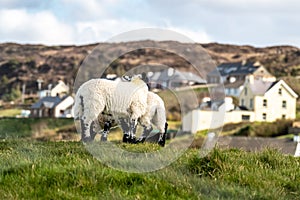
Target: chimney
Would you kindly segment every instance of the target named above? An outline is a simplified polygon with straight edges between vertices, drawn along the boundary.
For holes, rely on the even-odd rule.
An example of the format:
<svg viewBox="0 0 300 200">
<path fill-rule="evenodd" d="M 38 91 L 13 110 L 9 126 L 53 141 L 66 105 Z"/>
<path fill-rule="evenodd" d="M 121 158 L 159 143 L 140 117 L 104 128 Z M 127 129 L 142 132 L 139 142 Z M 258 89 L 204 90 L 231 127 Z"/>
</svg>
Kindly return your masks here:
<svg viewBox="0 0 300 200">
<path fill-rule="evenodd" d="M 254 82 L 254 76 L 252 75 L 247 75 L 246 78 L 246 82 L 250 83 L 248 84 L 253 84 Z"/>
<path fill-rule="evenodd" d="M 241 63 L 243 67 L 247 62 L 247 60 L 242 60 L 242 63 Z"/>
</svg>

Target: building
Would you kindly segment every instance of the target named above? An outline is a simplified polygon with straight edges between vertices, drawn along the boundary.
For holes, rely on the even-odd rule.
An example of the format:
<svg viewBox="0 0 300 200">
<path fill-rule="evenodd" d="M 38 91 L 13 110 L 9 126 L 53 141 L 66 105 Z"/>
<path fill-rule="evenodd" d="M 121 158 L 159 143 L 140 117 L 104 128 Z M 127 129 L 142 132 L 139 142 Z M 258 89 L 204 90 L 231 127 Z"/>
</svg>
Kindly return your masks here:
<svg viewBox="0 0 300 200">
<path fill-rule="evenodd" d="M 32 105 L 30 109 L 31 111 L 30 117 L 38 118 L 47 117 L 61 118 L 72 117 L 72 107 L 74 103 L 74 98 L 70 96 L 65 96 L 61 98 L 58 96 L 46 96 L 41 99 L 36 103 Z"/>
<path fill-rule="evenodd" d="M 249 76 L 246 81 L 243 89 L 241 92 L 239 99 L 239 105 L 246 107 L 249 110 L 254 111 L 255 115 L 255 121 L 266 121 L 270 122 L 274 121 L 278 119 L 295 119 L 296 115 L 296 100 L 298 96 L 283 80 L 272 82 L 254 79 L 254 76 Z"/>
<path fill-rule="evenodd" d="M 238 97 L 243 88 L 243 86 L 247 76 L 252 75 L 253 75 L 255 79 L 260 80 L 267 81 L 271 81 L 271 82 L 276 80 L 276 78 L 267 71 L 264 66 L 263 66 L 258 62 L 250 62 L 242 61 L 244 62 L 228 63 L 224 63 L 220 65 L 214 70 L 207 75 L 207 82 L 210 84 L 224 84 L 225 90 L 225 95 L 230 96 L 234 96 Z"/>
<path fill-rule="evenodd" d="M 253 111 L 249 111 L 244 109 L 242 109 L 239 107 L 235 108 L 235 110 L 228 110 L 226 107 L 226 103 L 224 102 L 223 104 L 216 109 L 207 110 L 195 109 L 183 116 L 182 125 L 182 131 L 187 132 L 195 133 L 198 131 L 210 129 L 216 129 L 221 127 L 225 124 L 230 123 L 238 123 L 243 121 L 254 122 L 255 120 L 255 115 Z M 211 104 L 214 105 L 214 103 Z"/>
<path fill-rule="evenodd" d="M 151 88 L 176 88 L 180 87 L 189 86 L 197 84 L 206 84 L 206 81 L 199 76 L 191 72 L 183 72 L 176 70 L 172 68 L 168 68 L 157 72 L 151 72 L 146 75 L 149 79 L 150 84 Z"/>
<path fill-rule="evenodd" d="M 229 110 L 225 100 L 221 105 L 219 102 L 210 104 L 210 109 L 200 107 L 186 114 L 183 118 L 182 127 L 183 131 L 195 133 L 201 130 L 218 128 L 228 123 L 251 122 L 260 121 L 273 122 L 279 119 L 295 119 L 296 115 L 296 100 L 298 96 L 283 80 L 276 81 L 274 82 L 264 81 L 260 79 L 255 79 L 254 76 L 248 76 L 245 83 L 239 99 L 239 106 Z M 213 107 L 218 104 L 217 108 Z"/>
<path fill-rule="evenodd" d="M 58 85 L 55 85 L 52 89 L 52 84 L 50 84 L 48 85 L 48 89 L 46 90 L 40 90 L 38 93 L 38 94 L 40 98 L 40 99 L 47 96 L 55 97 L 56 96 L 60 96 L 60 97 L 64 96 L 69 93 L 69 86 L 66 85 L 63 81 L 59 80 L 57 84 Z"/>
</svg>

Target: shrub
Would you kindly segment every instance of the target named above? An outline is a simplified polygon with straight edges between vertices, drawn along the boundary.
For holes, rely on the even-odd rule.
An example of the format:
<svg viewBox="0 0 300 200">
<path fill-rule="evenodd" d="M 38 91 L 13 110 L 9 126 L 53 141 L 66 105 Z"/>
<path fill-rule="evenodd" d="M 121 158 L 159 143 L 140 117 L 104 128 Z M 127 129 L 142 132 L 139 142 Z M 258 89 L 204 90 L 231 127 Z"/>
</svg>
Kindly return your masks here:
<svg viewBox="0 0 300 200">
<path fill-rule="evenodd" d="M 268 122 L 262 122 L 251 124 L 248 125 L 242 128 L 235 133 L 234 134 L 234 135 L 241 136 L 249 136 L 268 137 L 275 137 L 287 134 L 288 132 L 288 128 L 293 125 L 291 120 L 276 120 L 278 121 L 272 123 Z"/>
</svg>

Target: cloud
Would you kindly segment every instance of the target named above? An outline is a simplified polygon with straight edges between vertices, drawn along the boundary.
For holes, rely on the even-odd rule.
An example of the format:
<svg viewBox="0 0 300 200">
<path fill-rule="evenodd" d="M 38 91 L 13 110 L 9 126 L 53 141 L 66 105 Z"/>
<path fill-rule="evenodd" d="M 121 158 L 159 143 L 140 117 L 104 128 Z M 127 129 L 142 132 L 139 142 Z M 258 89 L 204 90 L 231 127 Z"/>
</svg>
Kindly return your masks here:
<svg viewBox="0 0 300 200">
<path fill-rule="evenodd" d="M 43 11 L 35 13 L 29 13 L 23 9 L 8 9 L 6 10 L 0 10 L 0 37 L 2 42 L 12 41 L 10 42 L 33 43 L 56 44 L 68 44 L 73 42 L 73 31 L 71 27 L 63 23 L 58 21 L 56 17 L 50 12 L 46 11 Z"/>
<path fill-rule="evenodd" d="M 11 41 L 31 43 L 60 44 L 81 44 L 105 41 L 115 35 L 131 30 L 143 28 L 164 28 L 176 31 L 189 37 L 194 41 L 203 43 L 213 41 L 225 43 L 248 44 L 259 46 L 278 44 L 292 44 L 300 46 L 300 30 L 298 25 L 300 18 L 300 0 L 251 0 L 190 0 L 184 2 L 180 0 L 134 0 L 130 1 L 126 0 L 53 0 L 49 1 L 31 0 L 0 0 L 0 42 Z"/>
</svg>

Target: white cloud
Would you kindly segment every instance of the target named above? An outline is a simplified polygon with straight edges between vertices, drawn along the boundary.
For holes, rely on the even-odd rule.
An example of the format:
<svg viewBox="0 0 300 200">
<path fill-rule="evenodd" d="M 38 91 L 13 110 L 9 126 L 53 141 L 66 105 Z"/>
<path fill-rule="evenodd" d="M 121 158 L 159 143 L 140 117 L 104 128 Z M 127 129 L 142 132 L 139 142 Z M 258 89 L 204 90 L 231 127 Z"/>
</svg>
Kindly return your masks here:
<svg viewBox="0 0 300 200">
<path fill-rule="evenodd" d="M 121 33 L 137 29 L 151 27 L 151 25 L 147 23 L 143 22 L 136 22 L 124 20 L 112 19 L 104 19 L 100 20 L 85 22 L 80 22 L 76 23 L 76 28 L 77 36 L 76 40 L 80 43 L 87 43 L 105 41 L 109 40 L 112 37 Z"/>
<path fill-rule="evenodd" d="M 123 32 L 144 28 L 166 28 L 183 34 L 195 41 L 203 43 L 212 41 L 239 44 L 249 44 L 259 46 L 278 44 L 290 44 L 300 46 L 300 30 L 298 25 L 300 18 L 300 1 L 296 0 L 215 0 L 191 0 L 183 2 L 182 0 L 136 0 L 130 1 L 126 0 L 53 0 L 49 1 L 31 0 L 0 0 L 0 42 L 14 41 L 25 43 L 68 44 L 74 43 L 79 44 L 99 42 L 104 41 Z"/>
<path fill-rule="evenodd" d="M 59 21 L 52 13 L 47 11 L 43 11 L 35 13 L 29 13 L 23 9 L 9 9 L 7 10 L 0 10 L 0 37 L 2 42 L 13 41 L 11 42 L 32 43 L 57 44 L 68 44 L 73 42 L 73 32 L 71 27 Z"/>
</svg>

